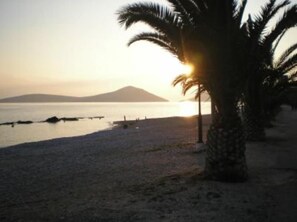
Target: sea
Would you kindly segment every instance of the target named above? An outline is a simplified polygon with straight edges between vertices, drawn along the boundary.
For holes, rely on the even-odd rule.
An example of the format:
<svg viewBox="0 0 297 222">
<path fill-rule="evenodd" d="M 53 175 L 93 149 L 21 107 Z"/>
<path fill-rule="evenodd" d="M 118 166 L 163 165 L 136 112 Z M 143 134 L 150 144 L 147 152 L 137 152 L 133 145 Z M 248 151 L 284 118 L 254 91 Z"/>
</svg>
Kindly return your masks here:
<svg viewBox="0 0 297 222">
<path fill-rule="evenodd" d="M 111 130 L 115 121 L 129 120 L 170 117 L 175 116 L 181 116 L 185 117 L 195 115 L 197 115 L 198 109 L 198 102 L 157 102 L 135 103 L 0 103 L 0 123 L 23 121 L 33 121 L 33 124 L 0 125 L 0 148 L 2 148 L 18 144 L 45 140 L 63 137 L 69 137 L 83 135 L 105 130 Z M 77 121 L 61 121 L 54 124 L 53 123 L 41 122 L 53 116 L 60 118 L 81 118 Z M 211 109 L 209 102 L 202 102 L 201 108 L 203 114 L 209 114 Z M 101 119 L 93 118 L 99 116 L 105 117 Z"/>
</svg>

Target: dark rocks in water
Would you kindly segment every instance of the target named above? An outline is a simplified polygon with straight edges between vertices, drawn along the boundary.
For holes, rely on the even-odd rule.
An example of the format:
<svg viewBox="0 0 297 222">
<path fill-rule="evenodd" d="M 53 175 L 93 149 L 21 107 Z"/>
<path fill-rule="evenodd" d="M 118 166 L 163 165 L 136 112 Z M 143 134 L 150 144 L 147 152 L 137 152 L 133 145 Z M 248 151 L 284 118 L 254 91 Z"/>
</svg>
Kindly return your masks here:
<svg viewBox="0 0 297 222">
<path fill-rule="evenodd" d="M 67 117 L 59 118 L 55 116 L 49 118 L 44 121 L 38 122 L 36 123 L 45 123 L 43 122 L 52 123 L 56 123 L 62 120 L 62 121 L 66 122 L 67 121 L 79 121 L 81 119 L 86 119 L 87 117 Z M 32 124 L 35 122 L 31 121 L 22 121 L 20 120 L 16 122 L 8 122 L 0 123 L 0 126 L 5 125 L 11 125 L 13 128 L 15 124 Z M 93 117 L 88 117 L 89 120 L 90 119 L 101 119 L 105 117 L 103 116 L 95 116 Z"/>
<path fill-rule="evenodd" d="M 53 117 L 51 117 L 45 120 L 45 122 L 52 123 L 56 123 L 60 121 L 60 119 L 55 116 Z"/>
<path fill-rule="evenodd" d="M 66 122 L 67 121 L 79 121 L 79 119 L 84 119 L 84 117 L 68 117 L 58 118 L 55 116 L 50 118 L 49 118 L 44 122 L 52 123 L 56 123 L 62 120 L 62 121 Z M 89 117 L 89 119 L 97 118 L 100 119 L 105 118 L 102 116 L 97 116 L 95 117 Z"/>
<path fill-rule="evenodd" d="M 14 125 L 16 123 L 12 122 L 4 122 L 6 123 L 1 123 L 0 126 L 3 125 Z"/>
<path fill-rule="evenodd" d="M 20 120 L 16 122 L 9 122 L 1 123 L 0 126 L 3 125 L 11 125 L 13 128 L 15 124 L 33 124 L 33 121 L 22 121 Z"/>
<path fill-rule="evenodd" d="M 68 118 L 64 117 L 64 118 L 59 119 L 65 121 L 63 122 L 68 121 L 77 121 L 80 119 L 78 118 Z"/>
<path fill-rule="evenodd" d="M 32 124 L 34 122 L 32 121 L 18 121 L 15 123 L 20 124 Z"/>
<path fill-rule="evenodd" d="M 99 120 L 104 118 L 104 116 L 94 116 L 96 117 L 92 117 L 90 118 L 98 119 L 99 119 Z"/>
<path fill-rule="evenodd" d="M 92 120 L 93 119 L 99 119 L 99 120 L 104 118 L 104 116 L 97 116 L 93 117 L 89 117 L 87 118 Z"/>
</svg>

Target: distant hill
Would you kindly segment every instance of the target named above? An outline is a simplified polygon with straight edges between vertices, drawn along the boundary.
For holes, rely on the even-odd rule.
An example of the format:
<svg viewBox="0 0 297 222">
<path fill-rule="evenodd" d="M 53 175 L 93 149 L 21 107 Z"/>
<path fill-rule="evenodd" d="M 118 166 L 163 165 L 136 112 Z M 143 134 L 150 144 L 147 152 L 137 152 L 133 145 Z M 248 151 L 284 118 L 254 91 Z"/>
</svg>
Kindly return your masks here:
<svg viewBox="0 0 297 222">
<path fill-rule="evenodd" d="M 166 102 L 167 100 L 146 91 L 142 89 L 130 86 L 128 86 L 112 92 L 101 94 L 93 96 L 84 97 L 80 97 L 62 96 L 58 95 L 38 94 L 31 94 L 14 97 L 7 98 L 3 99 L 0 99 L 0 103 L 26 103 L 49 102 Z"/>
<path fill-rule="evenodd" d="M 75 102 L 80 98 L 78 97 L 63 96 L 57 95 L 39 94 L 27 94 L 29 95 L 24 95 L 20 96 L 7 98 L 3 99 L 0 100 L 1 103 L 26 103 L 45 102 Z"/>
<path fill-rule="evenodd" d="M 80 101 L 83 102 L 163 102 L 168 101 L 165 99 L 160 97 L 146 91 L 142 89 L 130 86 L 128 86 L 113 92 L 86 97 L 82 97 Z"/>
</svg>

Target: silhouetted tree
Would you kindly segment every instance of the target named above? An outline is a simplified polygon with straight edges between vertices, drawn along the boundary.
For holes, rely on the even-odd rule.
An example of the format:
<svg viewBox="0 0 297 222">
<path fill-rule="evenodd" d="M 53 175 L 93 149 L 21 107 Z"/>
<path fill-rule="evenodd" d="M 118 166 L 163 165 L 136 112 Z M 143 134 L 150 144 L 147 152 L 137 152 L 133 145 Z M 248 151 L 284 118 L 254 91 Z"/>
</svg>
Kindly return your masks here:
<svg viewBox="0 0 297 222">
<path fill-rule="evenodd" d="M 246 26 L 242 24 L 242 17 L 245 7 L 247 1 L 245 0 L 240 5 L 234 0 L 168 0 L 171 6 L 165 6 L 155 3 L 140 3 L 130 4 L 122 8 L 118 13 L 118 22 L 128 28 L 135 23 L 144 22 L 153 28 L 154 32 L 145 32 L 135 36 L 129 43 L 130 44 L 136 41 L 145 40 L 155 43 L 179 58 L 182 62 L 189 63 L 194 66 L 193 78 L 190 84 L 201 83 L 210 95 L 215 107 L 217 114 L 209 129 L 207 138 L 208 142 L 208 146 L 206 158 L 205 175 L 209 178 L 226 181 L 244 181 L 247 177 L 247 169 L 245 155 L 245 144 L 243 128 L 238 113 L 237 105 L 246 82 L 247 76 L 243 69 L 246 67 L 247 45 Z"/>
<path fill-rule="evenodd" d="M 273 119 L 275 114 L 276 114 L 275 110 L 278 110 L 280 105 L 285 102 L 289 102 L 287 97 L 287 95 L 294 84 L 294 78 L 297 77 L 297 43 L 296 43 L 290 47 L 285 51 L 277 58 L 275 60 L 275 54 L 276 47 L 273 48 L 270 55 L 271 59 L 266 61 L 270 62 L 265 66 L 265 78 L 262 86 L 263 90 L 264 109 L 265 117 L 266 124 L 270 125 L 269 123 L 271 119 Z"/>
<path fill-rule="evenodd" d="M 275 0 L 270 0 L 261 8 L 261 12 L 253 17 L 249 16 L 247 23 L 247 30 L 249 38 L 248 48 L 250 49 L 245 71 L 247 71 L 249 75 L 248 81 L 244 93 L 244 106 L 243 119 L 245 130 L 247 140 L 254 141 L 260 141 L 265 139 L 264 122 L 264 104 L 263 85 L 264 81 L 270 79 L 266 76 L 274 73 L 266 70 L 268 66 L 273 67 L 273 61 L 275 49 L 285 32 L 297 24 L 297 9 L 296 5 L 288 7 L 290 1 L 286 0 L 277 4 Z M 276 22 L 275 26 L 271 26 L 271 21 L 276 18 L 277 13 L 278 13 L 285 8 L 286 9 L 280 19 Z"/>
</svg>

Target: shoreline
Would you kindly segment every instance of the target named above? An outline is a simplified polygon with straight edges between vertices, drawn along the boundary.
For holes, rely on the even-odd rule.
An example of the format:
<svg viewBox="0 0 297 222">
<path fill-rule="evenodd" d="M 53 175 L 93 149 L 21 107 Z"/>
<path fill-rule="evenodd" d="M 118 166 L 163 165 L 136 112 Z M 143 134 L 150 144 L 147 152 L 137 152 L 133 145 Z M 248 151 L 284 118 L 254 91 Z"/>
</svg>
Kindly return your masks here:
<svg viewBox="0 0 297 222">
<path fill-rule="evenodd" d="M 185 116 L 187 117 L 179 116 L 166 117 L 154 118 L 143 119 L 133 120 L 129 120 L 123 121 L 125 120 L 120 120 L 112 122 L 111 126 L 105 127 L 107 128 L 102 129 L 92 132 L 85 134 L 73 136 L 56 137 L 54 138 L 47 139 L 35 141 L 21 142 L 21 143 L 5 146 L 0 146 L 0 149 L 3 149 L 12 148 L 16 146 L 20 146 L 26 144 L 44 142 L 53 140 L 72 139 L 70 138 L 82 137 L 99 133 L 107 131 L 110 132 L 123 128 L 123 124 L 126 124 L 131 127 L 131 126 L 138 127 L 133 125 L 135 125 L 135 124 L 150 120 L 156 121 L 164 119 L 179 118 L 197 118 L 197 115 L 193 115 L 195 116 Z M 205 118 L 208 119 L 210 114 L 203 114 L 202 117 L 204 120 Z M 47 123 L 45 122 L 39 122 L 42 123 Z M 207 124 L 209 121 L 207 120 Z M 206 131 L 204 134 L 206 135 Z"/>
<path fill-rule="evenodd" d="M 259 143 L 248 143 L 246 152 L 250 178 L 247 182 L 234 184 L 200 180 L 197 176 L 204 166 L 205 152 L 196 152 L 197 132 L 196 117 L 174 117 L 139 121 L 126 129 L 119 127 L 113 130 L 96 132 L 88 135 L 22 144 L 0 150 L 0 175 L 2 179 L 0 202 L 0 221 L 162 221 L 238 221 L 242 222 L 283 221 L 291 222 L 296 221 L 297 215 L 295 208 L 297 201 L 297 174 L 296 149 L 297 113 L 284 109 L 278 116 L 273 128 L 267 130 L 267 141 Z M 205 117 L 204 125 L 209 124 L 210 118 Z"/>
<path fill-rule="evenodd" d="M 4 111 L 1 117 L 1 123 L 11 123 L 11 125 L 6 125 L 0 126 L 0 145 L 2 148 L 24 143 L 42 141 L 54 138 L 80 136 L 85 135 L 109 128 L 111 123 L 115 121 L 121 121 L 125 115 L 130 120 L 134 120 L 139 118 L 144 119 L 146 115 L 149 118 L 155 118 L 167 116 L 183 116 L 190 112 L 193 112 L 197 108 L 195 102 L 170 102 L 168 103 L 157 103 L 159 104 L 145 103 L 93 103 L 86 105 L 81 103 L 74 105 L 70 104 L 66 105 L 56 104 L 50 104 L 22 105 L 4 106 L 0 109 Z M 61 117 L 73 120 L 73 117 L 85 117 L 105 116 L 105 118 L 99 121 L 86 119 L 77 121 L 60 122 L 55 125 L 47 123 L 28 124 L 31 122 L 39 122 L 48 119 L 52 116 Z M 209 102 L 204 102 L 202 107 L 204 112 L 209 112 Z M 15 124 L 19 121 L 22 123 L 29 123 L 27 124 Z M 10 127 L 14 124 L 14 127 Z"/>
<path fill-rule="evenodd" d="M 75 135 L 71 135 L 67 136 L 68 135 L 62 136 L 60 136 L 41 139 L 33 140 L 26 141 L 14 144 L 8 145 L 0 145 L 0 149 L 4 149 L 29 143 L 36 143 L 43 142 L 51 140 L 68 138 L 72 138 L 86 136 L 90 134 L 98 133 L 104 131 L 108 131 L 112 130 L 113 126 L 106 126 L 106 127 L 92 132 Z M 62 123 L 56 122 L 58 123 L 50 123 L 43 121 L 41 122 L 33 122 L 36 123 L 46 124 L 50 125 L 55 126 L 55 124 L 60 124 Z M 9 125 L 2 125 L 2 127 L 12 127 Z M 72 122 L 77 122 L 79 121 L 75 121 L 67 120 L 71 123 Z M 88 118 L 84 118 L 91 121 L 94 121 L 90 119 Z M 17 127 L 21 127 L 22 124 L 17 124 L 19 125 L 21 125 Z M 62 124 L 63 124 L 66 122 L 65 120 Z M 63 121 L 63 118 L 60 119 Z M 108 125 L 107 123 L 104 125 Z M 97 119 L 101 120 L 98 118 L 97 118 Z M 95 121 L 97 120 L 93 120 Z M 27 125 L 26 123 L 25 125 Z M 31 125 L 30 123 L 29 125 Z"/>
</svg>

